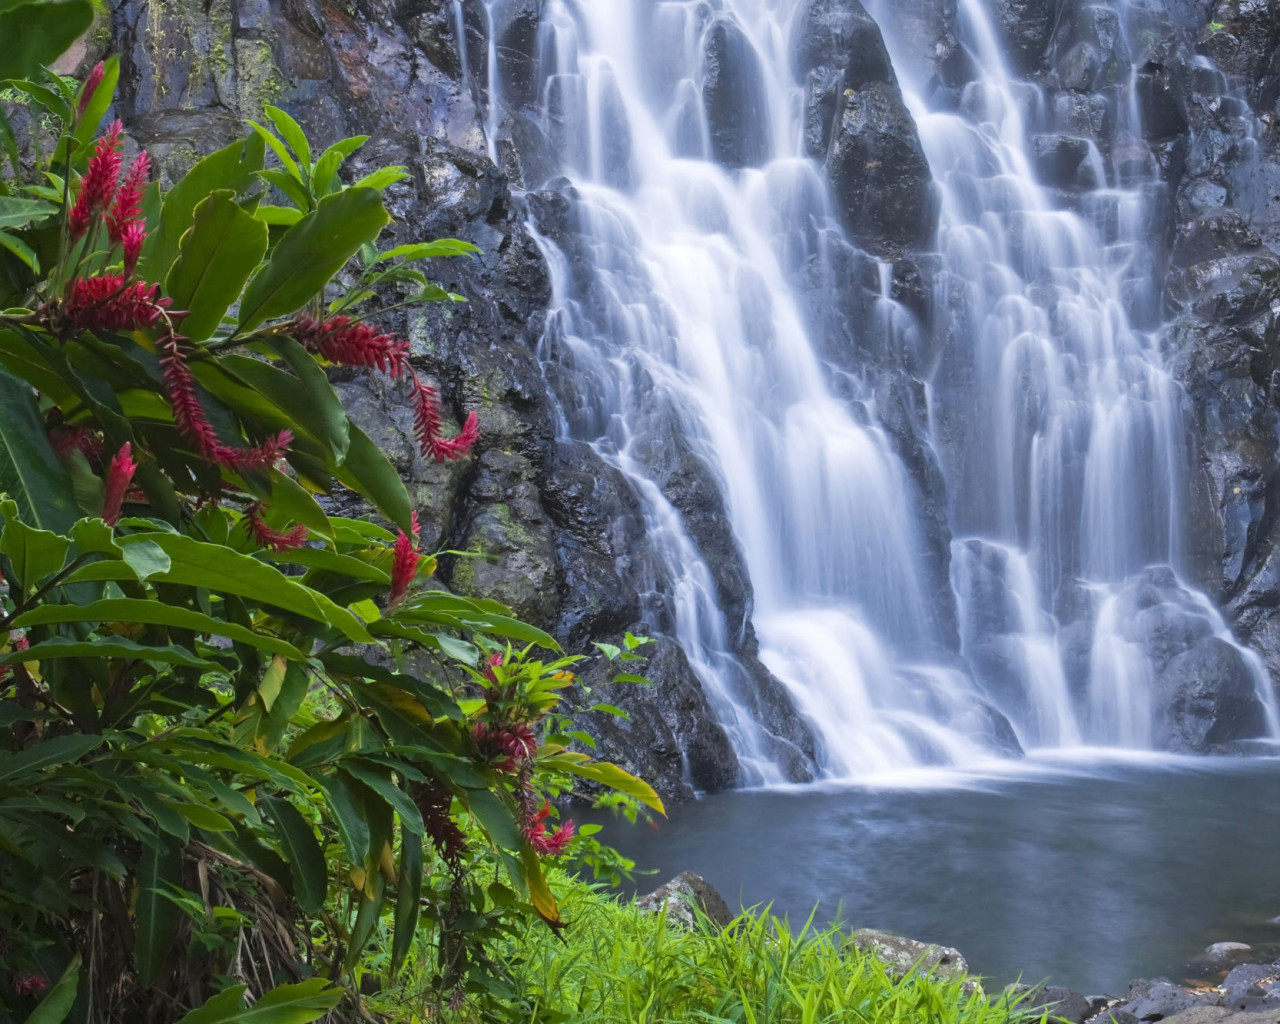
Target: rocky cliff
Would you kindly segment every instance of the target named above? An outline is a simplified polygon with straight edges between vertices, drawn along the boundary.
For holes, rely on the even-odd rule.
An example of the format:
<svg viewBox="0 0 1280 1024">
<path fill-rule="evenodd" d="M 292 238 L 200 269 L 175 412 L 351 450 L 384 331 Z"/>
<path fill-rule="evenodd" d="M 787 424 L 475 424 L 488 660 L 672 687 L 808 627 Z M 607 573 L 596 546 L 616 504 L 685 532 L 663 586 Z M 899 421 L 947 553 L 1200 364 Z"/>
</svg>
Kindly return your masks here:
<svg viewBox="0 0 1280 1024">
<path fill-rule="evenodd" d="M 414 363 L 440 385 L 448 410 L 480 409 L 483 436 L 475 458 L 453 467 L 424 462 L 411 442 L 411 416 L 365 376 L 335 378 L 354 415 L 398 464 L 421 512 L 425 545 L 480 552 L 485 557 L 443 560 L 444 584 L 505 601 L 575 650 L 628 629 L 664 634 L 672 619 L 661 570 L 648 549 L 637 494 L 585 443 L 563 439 L 558 417 L 580 386 L 546 326 L 552 279 L 535 234 L 556 242 L 571 277 L 590 255 L 576 252 L 573 189 L 553 178 L 556 123 L 536 118 L 539 0 L 503 4 L 493 21 L 480 0 L 212 0 L 115 0 L 91 47 L 123 53 L 119 116 L 170 177 L 233 136 L 269 102 L 285 106 L 321 145 L 358 132 L 372 137 L 352 166 L 404 163 L 413 175 L 389 193 L 401 239 L 449 235 L 475 241 L 484 255 L 435 267 L 440 282 L 469 302 L 415 313 L 396 326 L 412 338 Z M 1088 146 L 1096 146 L 1116 175 L 1149 159 L 1160 167 L 1160 221 L 1146 279 L 1162 285 L 1154 296 L 1136 286 L 1132 314 L 1152 326 L 1168 316 L 1167 356 L 1185 386 L 1196 454 L 1194 562 L 1200 579 L 1280 679 L 1280 487 L 1274 458 L 1280 421 L 1273 386 L 1280 349 L 1280 134 L 1273 119 L 1280 90 L 1280 3 L 1252 0 L 1131 3 L 1123 30 L 1112 7 L 1075 0 L 993 0 L 1014 65 L 1043 91 L 1034 126 L 1038 173 L 1068 208 L 1093 188 Z M 940 645 L 958 649 L 944 482 L 924 432 L 924 378 L 949 340 L 927 253 L 937 216 L 924 155 L 877 24 L 857 0 L 810 0 L 800 5 L 790 42 L 805 91 L 805 147 L 827 174 L 850 245 L 834 263 L 839 273 L 808 288 L 805 312 L 833 363 L 874 368 L 878 414 L 906 464 L 923 510 Z M 652 438 L 654 477 L 710 565 L 754 705 L 792 779 L 811 776 L 814 740 L 777 683 L 755 658 L 751 585 L 714 481 L 671 421 Z M 609 753 L 676 798 L 732 785 L 738 774 L 734 753 L 679 645 L 664 638 L 647 668 L 653 688 L 622 688 L 631 719 L 592 721 Z M 749 167 L 761 161 L 759 81 L 730 17 L 708 24 L 702 102 L 712 149 L 726 166 Z M 957 37 L 953 0 L 896 0 L 881 13 L 930 79 L 935 101 L 959 104 L 972 71 Z M 889 291 L 915 323 L 910 351 L 879 351 L 858 328 L 881 289 L 874 257 L 894 259 Z M 1141 108 L 1142 138 L 1118 132 L 1122 104 Z M 501 101 L 490 109 L 486 64 L 493 43 Z M 610 171 L 625 184 L 626 160 Z"/>
</svg>

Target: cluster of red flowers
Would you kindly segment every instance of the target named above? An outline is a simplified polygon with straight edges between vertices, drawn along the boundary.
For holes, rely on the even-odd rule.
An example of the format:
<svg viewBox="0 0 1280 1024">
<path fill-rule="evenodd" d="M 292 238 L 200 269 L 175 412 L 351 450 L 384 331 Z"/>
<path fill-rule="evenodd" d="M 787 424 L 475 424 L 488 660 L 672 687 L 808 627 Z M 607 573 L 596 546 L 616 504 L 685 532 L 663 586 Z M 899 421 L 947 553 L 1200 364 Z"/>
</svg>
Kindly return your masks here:
<svg viewBox="0 0 1280 1024">
<path fill-rule="evenodd" d="M 544 801 L 543 805 L 533 814 L 527 815 L 523 830 L 524 836 L 536 853 L 542 856 L 560 856 L 565 852 L 576 831 L 574 823 L 570 820 L 548 832 L 545 819 L 549 816 L 551 810 L 549 801 Z"/>
<path fill-rule="evenodd" d="M 121 178 L 122 164 L 121 145 L 122 123 L 117 119 L 99 140 L 82 179 L 79 194 L 68 215 L 68 230 L 72 241 L 78 240 L 89 232 L 98 218 L 105 221 L 109 242 L 122 248 L 126 276 L 131 276 L 146 236 L 144 223 L 140 219 L 142 197 L 148 182 L 151 168 L 148 154 L 144 151 L 136 157 L 122 182 Z"/>
<path fill-rule="evenodd" d="M 304 314 L 296 322 L 296 338 L 305 347 L 333 363 L 379 369 L 395 379 L 400 376 L 406 365 L 409 343 L 389 334 L 379 333 L 366 323 L 352 320 L 343 314 L 322 322 Z"/>
<path fill-rule="evenodd" d="M 184 437 L 194 445 L 199 454 L 223 467 L 237 471 L 270 468 L 281 458 L 293 438 L 291 431 L 285 430 L 258 445 L 248 449 L 234 448 L 221 443 L 198 398 L 195 380 L 188 366 L 181 338 L 171 333 L 160 341 L 162 371 L 177 426 Z"/>
<path fill-rule="evenodd" d="M 48 438 L 55 455 L 61 460 L 65 460 L 74 450 L 78 450 L 88 459 L 95 459 L 102 455 L 104 443 L 101 435 L 86 427 L 69 427 L 58 425 L 48 427 Z"/>
<path fill-rule="evenodd" d="M 498 725 L 491 723 L 476 723 L 473 728 L 473 737 L 482 754 L 491 759 L 498 759 L 494 765 L 496 770 L 512 774 L 517 773 L 524 762 L 533 758 L 536 753 L 538 744 L 536 735 L 527 723 L 518 722 L 507 725 Z"/>
<path fill-rule="evenodd" d="M 461 870 L 462 858 L 466 850 L 466 837 L 450 814 L 452 795 L 449 790 L 439 784 L 415 782 L 410 786 L 410 796 L 423 818 L 426 833 L 442 858 L 457 875 Z"/>
<path fill-rule="evenodd" d="M 396 380 L 407 370 L 411 380 L 416 436 L 421 453 L 437 462 L 458 460 L 471 452 L 479 436 L 478 418 L 474 410 L 469 414 L 459 434 L 451 438 L 444 437 L 440 402 L 435 388 L 422 382 L 408 361 L 409 343 L 392 335 L 379 332 L 367 324 L 339 315 L 322 322 L 304 315 L 295 322 L 295 337 L 308 349 L 337 364 L 380 369 Z"/>
<path fill-rule="evenodd" d="M 27 973 L 16 976 L 14 980 L 14 990 L 17 995 L 21 996 L 36 995 L 46 990 L 48 986 L 46 979 L 41 975 L 36 973 Z"/>
<path fill-rule="evenodd" d="M 120 274 L 104 274 L 93 277 L 77 278 L 72 282 L 70 292 L 62 308 L 62 315 L 67 324 L 77 329 L 96 329 L 125 331 L 152 327 L 159 321 L 171 303 L 171 299 L 159 297 L 159 286 L 140 282 L 129 284 L 125 276 Z"/>
<path fill-rule="evenodd" d="M 391 574 L 391 582 L 387 602 L 387 610 L 393 609 L 402 603 L 408 592 L 409 587 L 416 577 L 422 554 L 418 550 L 419 535 L 418 514 L 414 510 L 411 520 L 411 530 L 409 536 L 400 530 L 393 548 L 393 562 Z"/>
<path fill-rule="evenodd" d="M 305 525 L 297 524 L 286 532 L 277 531 L 268 525 L 263 518 L 266 508 L 259 503 L 254 503 L 247 508 L 244 515 L 244 520 L 248 533 L 260 547 L 279 553 L 300 547 L 307 539 L 308 531 Z"/>
</svg>

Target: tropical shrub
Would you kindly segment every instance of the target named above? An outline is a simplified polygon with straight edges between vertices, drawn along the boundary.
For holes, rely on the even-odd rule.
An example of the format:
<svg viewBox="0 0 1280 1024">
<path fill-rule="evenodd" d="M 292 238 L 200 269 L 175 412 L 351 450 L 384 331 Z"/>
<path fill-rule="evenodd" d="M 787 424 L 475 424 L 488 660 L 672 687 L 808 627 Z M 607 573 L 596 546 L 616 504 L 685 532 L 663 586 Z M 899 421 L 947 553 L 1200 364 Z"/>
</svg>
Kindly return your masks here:
<svg viewBox="0 0 1280 1024">
<path fill-rule="evenodd" d="M 419 550 L 416 516 L 395 469 L 343 409 L 325 374 L 330 363 L 384 373 L 403 386 L 424 458 L 463 459 L 481 436 L 474 412 L 451 434 L 437 393 L 410 362 L 408 343 L 373 325 L 361 310 L 458 299 L 427 280 L 420 262 L 476 251 L 455 239 L 377 249 L 389 218 L 379 192 L 405 173 L 390 167 L 348 184 L 341 167 L 366 139 L 345 139 L 317 154 L 289 115 L 275 108 L 241 140 L 202 159 L 167 192 L 154 183 L 145 151 L 126 163 L 119 122 L 98 133 L 119 71 L 115 60 L 99 65 L 81 88 L 41 69 L 66 41 L 58 32 L 6 35 L 14 14 L 88 7 L 74 1 L 0 6 L 0 37 L 49 41 L 50 52 L 15 64 L 6 45 L 0 73 L 53 133 L 9 140 L 12 173 L 0 181 L 0 798 L 0 1017 L 17 1020 L 240 1021 L 248 997 L 258 1023 L 313 1020 L 341 1004 L 353 1012 L 371 965 L 392 977 L 413 945 L 431 950 L 429 992 L 456 1005 L 505 991 L 486 944 L 525 915 L 563 927 L 542 863 L 567 852 L 575 836 L 546 799 L 584 778 L 662 810 L 648 785 L 570 748 L 562 699 L 578 660 L 494 601 L 463 598 L 431 585 L 436 556 Z M 327 514 L 325 496 L 340 487 L 359 493 L 384 524 Z M 631 637 L 601 655 L 621 663 L 639 657 Z"/>
</svg>

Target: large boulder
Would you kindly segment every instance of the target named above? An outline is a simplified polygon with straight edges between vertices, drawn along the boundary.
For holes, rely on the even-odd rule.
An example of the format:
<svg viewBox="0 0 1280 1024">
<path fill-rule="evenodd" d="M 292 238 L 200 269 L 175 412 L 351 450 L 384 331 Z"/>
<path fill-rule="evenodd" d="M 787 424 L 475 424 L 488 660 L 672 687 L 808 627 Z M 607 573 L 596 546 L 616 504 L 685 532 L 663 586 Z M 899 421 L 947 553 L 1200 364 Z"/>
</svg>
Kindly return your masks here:
<svg viewBox="0 0 1280 1024">
<path fill-rule="evenodd" d="M 636 898 L 636 907 L 648 913 L 666 912 L 666 924 L 685 931 L 694 931 L 698 926 L 699 913 L 712 924 L 722 928 L 730 923 L 735 916 L 719 892 L 703 877 L 693 872 L 684 871 L 651 892 Z"/>
<path fill-rule="evenodd" d="M 1261 737 L 1267 732 L 1265 710 L 1257 695 L 1254 677 L 1239 648 L 1217 637 L 1209 637 L 1172 659 L 1154 684 L 1154 741 L 1158 748 L 1180 752 L 1206 752 L 1229 741 Z"/>
<path fill-rule="evenodd" d="M 879 959 L 891 974 L 901 977 L 913 971 L 946 979 L 961 977 L 968 973 L 968 963 L 956 949 L 869 929 L 860 929 L 852 933 L 851 939 L 856 948 Z"/>
<path fill-rule="evenodd" d="M 727 16 L 716 19 L 708 28 L 703 39 L 704 57 L 702 90 L 712 158 L 725 167 L 738 168 L 761 165 L 769 155 L 771 131 L 761 63 L 750 41 L 733 19 Z"/>
<path fill-rule="evenodd" d="M 938 210 L 930 169 L 922 148 L 917 128 L 906 108 L 899 90 L 889 83 L 873 82 L 858 90 L 846 90 L 827 161 L 827 169 L 843 224 L 855 242 L 873 254 L 890 260 L 931 246 L 936 229 Z"/>
</svg>

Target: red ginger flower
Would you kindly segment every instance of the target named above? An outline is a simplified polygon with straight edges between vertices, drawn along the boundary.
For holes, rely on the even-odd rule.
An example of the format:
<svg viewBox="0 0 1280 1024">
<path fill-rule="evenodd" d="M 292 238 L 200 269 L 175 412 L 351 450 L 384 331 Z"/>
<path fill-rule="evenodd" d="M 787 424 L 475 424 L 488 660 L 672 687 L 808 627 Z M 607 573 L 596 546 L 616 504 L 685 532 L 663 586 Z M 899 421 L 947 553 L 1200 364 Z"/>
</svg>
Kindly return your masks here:
<svg viewBox="0 0 1280 1024">
<path fill-rule="evenodd" d="M 99 61 L 91 71 L 82 88 L 76 114 L 77 121 L 83 117 L 98 87 L 101 83 L 105 74 L 104 62 Z"/>
<path fill-rule="evenodd" d="M 504 655 L 499 652 L 495 652 L 487 659 L 485 668 L 482 673 L 484 677 L 492 682 L 496 682 L 496 676 L 494 669 L 504 663 Z"/>
<path fill-rule="evenodd" d="M 473 737 L 482 752 L 490 758 L 503 757 L 494 766 L 499 772 L 516 773 L 522 763 L 533 758 L 536 753 L 538 744 L 536 735 L 527 723 L 519 722 L 509 725 L 501 726 L 490 723 L 476 723 L 473 729 Z"/>
<path fill-rule="evenodd" d="M 387 601 L 387 610 L 395 609 L 404 599 L 410 585 L 416 577 L 417 571 L 421 556 L 417 549 L 417 538 L 419 533 L 417 511 L 412 513 L 411 526 L 411 537 L 400 531 L 393 547 L 393 562 L 391 576 L 391 584 Z"/>
<path fill-rule="evenodd" d="M 415 782 L 410 785 L 410 796 L 422 815 L 426 832 L 442 859 L 456 872 L 461 869 L 462 858 L 466 850 L 466 837 L 450 814 L 452 795 L 449 790 L 438 784 Z"/>
<path fill-rule="evenodd" d="M 549 834 L 544 821 L 550 813 L 550 803 L 546 801 L 524 828 L 524 836 L 536 853 L 542 856 L 561 856 L 576 833 L 576 827 L 570 819 Z"/>
<path fill-rule="evenodd" d="M 14 991 L 18 996 L 34 995 L 44 991 L 48 987 L 46 979 L 42 975 L 33 973 L 16 976 L 14 983 Z"/>
<path fill-rule="evenodd" d="M 108 209 L 116 195 L 122 163 L 120 148 L 121 122 L 117 119 L 99 140 L 81 182 L 80 193 L 69 214 L 68 223 L 71 238 L 75 240 L 81 237 L 89 227 L 93 216 Z"/>
<path fill-rule="evenodd" d="M 328 361 L 342 365 L 376 368 L 395 378 L 399 377 L 406 365 L 409 343 L 387 333 L 379 333 L 367 323 L 355 321 L 343 314 L 322 322 L 305 315 L 297 320 L 296 339 L 309 350 L 317 353 Z"/>
<path fill-rule="evenodd" d="M 226 468 L 237 471 L 270 468 L 282 456 L 294 437 L 287 429 L 256 446 L 246 449 L 234 448 L 221 443 L 198 398 L 195 380 L 188 366 L 179 335 L 170 334 L 160 341 L 162 371 L 175 421 L 181 434 L 192 443 L 200 455 Z"/>
<path fill-rule="evenodd" d="M 149 180 L 150 162 L 148 154 L 144 151 L 138 154 L 130 168 L 128 174 L 118 192 L 107 216 L 108 234 L 111 241 L 118 244 L 124 240 L 126 230 L 135 223 L 141 212 L 142 197 Z"/>
<path fill-rule="evenodd" d="M 70 294 L 63 306 L 62 314 L 68 324 L 77 329 L 99 329 L 125 331 L 152 327 L 159 321 L 172 300 L 159 297 L 159 285 L 142 282 L 127 285 L 124 275 L 106 274 L 93 277 L 74 279 L 71 285 Z"/>
<path fill-rule="evenodd" d="M 301 523 L 296 525 L 286 532 L 278 531 L 269 526 L 262 517 L 267 509 L 259 503 L 254 503 L 245 510 L 244 521 L 249 534 L 260 547 L 279 553 L 300 547 L 308 537 L 307 527 Z"/>
<path fill-rule="evenodd" d="M 131 457 L 131 444 L 126 442 L 113 459 L 108 468 L 104 487 L 103 520 L 110 526 L 115 526 L 119 519 L 122 504 L 126 493 L 137 469 L 137 465 Z"/>
<path fill-rule="evenodd" d="M 459 459 L 468 454 L 479 437 L 478 419 L 474 409 L 468 416 L 460 433 L 452 438 L 445 438 L 442 433 L 441 405 L 436 391 L 432 386 L 424 384 L 414 375 L 412 383 L 415 418 L 415 434 L 422 454 L 440 463 Z"/>
</svg>

